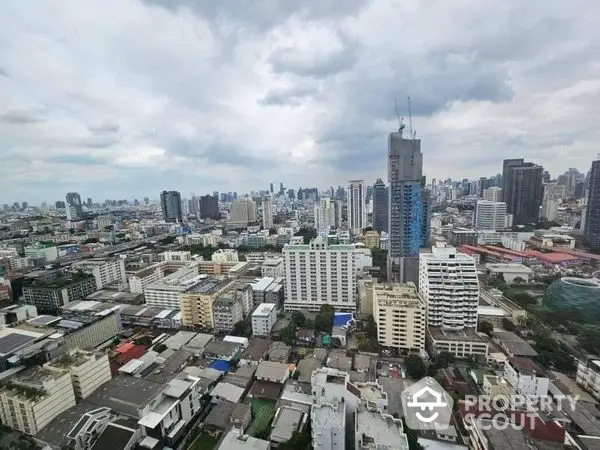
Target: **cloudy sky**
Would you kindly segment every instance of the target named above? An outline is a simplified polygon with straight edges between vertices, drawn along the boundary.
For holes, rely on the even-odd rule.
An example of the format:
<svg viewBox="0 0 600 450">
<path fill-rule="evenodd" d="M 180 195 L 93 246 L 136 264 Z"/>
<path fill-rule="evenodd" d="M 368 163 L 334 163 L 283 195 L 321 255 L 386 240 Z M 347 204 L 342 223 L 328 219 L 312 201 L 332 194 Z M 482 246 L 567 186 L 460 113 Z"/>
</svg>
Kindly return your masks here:
<svg viewBox="0 0 600 450">
<path fill-rule="evenodd" d="M 96 199 L 157 197 L 160 189 L 178 189 L 182 194 L 263 189 L 272 181 L 294 188 L 345 184 L 348 179 L 386 177 L 386 134 L 398 127 L 393 100 L 398 99 L 399 111 L 407 117 L 406 96 L 411 95 L 414 127 L 422 140 L 427 178 L 467 178 L 498 173 L 504 157 L 522 156 L 543 165 L 554 175 L 572 166 L 586 172 L 600 147 L 600 2 L 585 0 L 302 0 L 1 0 L 0 9 L 0 203 L 55 201 L 71 190 Z"/>
</svg>

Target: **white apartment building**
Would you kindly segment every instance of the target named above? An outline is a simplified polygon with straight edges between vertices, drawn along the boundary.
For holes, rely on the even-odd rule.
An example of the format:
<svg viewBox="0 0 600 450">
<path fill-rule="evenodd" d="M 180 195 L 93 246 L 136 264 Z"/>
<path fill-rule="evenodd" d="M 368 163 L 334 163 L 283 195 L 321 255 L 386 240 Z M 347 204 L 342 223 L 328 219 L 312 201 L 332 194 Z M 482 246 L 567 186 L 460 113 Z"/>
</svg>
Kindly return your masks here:
<svg viewBox="0 0 600 450">
<path fill-rule="evenodd" d="M 55 246 L 43 246 L 39 244 L 32 244 L 34 245 L 24 247 L 24 253 L 26 258 L 41 260 L 47 262 L 52 262 L 58 258 L 58 248 Z"/>
<path fill-rule="evenodd" d="M 277 258 L 269 258 L 265 260 L 261 267 L 261 273 L 262 277 L 269 277 L 274 278 L 283 277 L 285 274 L 283 258 L 279 257 Z"/>
<path fill-rule="evenodd" d="M 247 226 L 250 223 L 256 222 L 257 216 L 256 210 L 257 212 L 256 204 L 251 198 L 247 197 L 244 197 L 233 200 L 231 204 L 230 211 L 230 222 L 243 227 Z"/>
<path fill-rule="evenodd" d="M 350 180 L 348 188 L 348 227 L 352 233 L 359 235 L 366 226 L 367 217 L 366 208 L 366 189 L 363 180 Z"/>
<path fill-rule="evenodd" d="M 0 423 L 30 435 L 35 435 L 57 416 L 76 404 L 76 400 L 70 374 L 68 370 L 44 368 L 38 366 L 27 369 L 4 381 L 3 386 L 0 390 Z"/>
<path fill-rule="evenodd" d="M 317 237 L 308 244 L 285 245 L 282 251 L 285 270 L 285 311 L 301 310 L 318 311 L 323 304 L 331 304 L 338 311 L 355 312 L 357 302 L 357 277 L 358 265 L 363 255 L 354 245 L 328 245 L 326 239 L 322 237 Z"/>
<path fill-rule="evenodd" d="M 213 322 L 215 331 L 223 331 L 228 332 L 233 329 L 234 324 L 244 319 L 242 300 L 235 294 L 231 295 L 225 294 L 216 299 L 213 304 Z"/>
<path fill-rule="evenodd" d="M 504 370 L 504 375 L 506 379 L 518 395 L 526 396 L 528 399 L 547 397 L 549 388 L 549 379 L 545 374 L 542 368 L 536 364 L 533 360 L 525 357 L 512 357 L 505 363 Z"/>
<path fill-rule="evenodd" d="M 332 228 L 339 228 L 342 222 L 341 209 L 342 209 L 340 203 L 328 196 L 323 195 L 314 208 L 314 217 L 315 229 L 319 232 L 327 232 Z"/>
<path fill-rule="evenodd" d="M 239 256 L 237 251 L 233 249 L 219 249 L 212 254 L 211 259 L 214 262 L 239 262 Z"/>
<path fill-rule="evenodd" d="M 147 306 L 154 306 L 161 307 L 165 309 L 180 309 L 180 295 L 193 288 L 205 275 L 199 275 L 197 266 L 189 268 L 183 268 L 166 277 L 163 278 L 147 286 L 144 291 Z"/>
<path fill-rule="evenodd" d="M 437 246 L 432 248 L 432 253 L 421 253 L 419 263 L 419 289 L 425 301 L 427 310 L 427 326 L 440 327 L 451 330 L 460 330 L 464 328 L 477 329 L 477 315 L 479 299 L 479 285 L 474 258 L 459 252 L 453 247 L 445 247 Z"/>
<path fill-rule="evenodd" d="M 97 288 L 99 290 L 113 283 L 117 283 L 121 285 L 127 284 L 127 277 L 125 269 L 124 259 L 117 257 L 116 258 L 106 259 L 89 259 L 75 263 L 72 267 L 76 270 L 81 270 L 94 276 Z"/>
<path fill-rule="evenodd" d="M 252 314 L 251 319 L 253 336 L 269 336 L 273 327 L 277 320 L 277 313 L 278 315 L 277 305 L 273 303 L 261 303 Z"/>
<path fill-rule="evenodd" d="M 93 393 L 97 388 L 112 378 L 108 355 L 105 353 L 97 353 L 75 349 L 50 362 L 46 363 L 45 367 L 66 370 L 70 373 L 76 400 L 83 400 Z"/>
<path fill-rule="evenodd" d="M 165 277 L 164 276 L 164 268 L 165 266 L 163 262 L 147 267 L 143 268 L 134 272 L 130 272 L 128 276 L 128 281 L 130 292 L 139 294 L 144 293 L 145 288 L 155 282 Z"/>
<path fill-rule="evenodd" d="M 187 251 L 164 251 L 166 252 L 159 253 L 158 256 L 159 261 L 191 261 L 191 252 Z"/>
<path fill-rule="evenodd" d="M 494 202 L 500 202 L 503 200 L 502 197 L 502 188 L 494 186 L 484 190 L 483 193 L 483 199 L 487 201 Z"/>
<path fill-rule="evenodd" d="M 485 200 L 479 200 L 476 204 L 474 228 L 478 230 L 496 230 L 505 229 L 507 218 L 507 205 L 503 202 L 493 202 Z"/>
<path fill-rule="evenodd" d="M 262 198 L 262 211 L 263 229 L 267 230 L 273 227 L 273 206 L 272 197 L 269 195 Z"/>
<path fill-rule="evenodd" d="M 586 362 L 582 361 L 578 363 L 576 378 L 576 382 L 592 395 L 595 399 L 600 400 L 600 360 L 596 359 L 591 359 Z"/>
<path fill-rule="evenodd" d="M 181 374 L 167 384 L 164 390 L 150 400 L 141 408 L 139 424 L 142 430 L 142 434 L 158 441 L 162 441 L 171 447 L 176 447 L 177 443 L 185 433 L 187 425 L 195 418 L 202 408 L 201 398 L 205 393 L 200 383 L 200 378 L 185 374 Z"/>
<path fill-rule="evenodd" d="M 425 303 L 413 282 L 405 284 L 373 284 L 373 313 L 377 326 L 379 344 L 388 348 L 393 348 L 405 351 L 416 350 L 425 350 L 426 330 L 426 314 Z"/>
</svg>

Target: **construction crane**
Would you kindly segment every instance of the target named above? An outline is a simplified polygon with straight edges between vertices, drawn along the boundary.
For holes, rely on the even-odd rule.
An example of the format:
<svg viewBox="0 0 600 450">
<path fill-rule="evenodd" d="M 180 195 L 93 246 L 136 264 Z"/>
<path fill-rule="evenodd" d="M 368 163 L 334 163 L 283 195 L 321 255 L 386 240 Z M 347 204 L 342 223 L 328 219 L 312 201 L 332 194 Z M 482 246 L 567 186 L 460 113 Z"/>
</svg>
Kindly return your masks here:
<svg viewBox="0 0 600 450">
<path fill-rule="evenodd" d="M 398 101 L 394 100 L 395 108 L 395 110 L 399 125 L 399 127 L 398 131 L 402 134 L 404 130 L 405 126 L 403 122 L 404 117 L 400 115 L 397 102 Z"/>
</svg>

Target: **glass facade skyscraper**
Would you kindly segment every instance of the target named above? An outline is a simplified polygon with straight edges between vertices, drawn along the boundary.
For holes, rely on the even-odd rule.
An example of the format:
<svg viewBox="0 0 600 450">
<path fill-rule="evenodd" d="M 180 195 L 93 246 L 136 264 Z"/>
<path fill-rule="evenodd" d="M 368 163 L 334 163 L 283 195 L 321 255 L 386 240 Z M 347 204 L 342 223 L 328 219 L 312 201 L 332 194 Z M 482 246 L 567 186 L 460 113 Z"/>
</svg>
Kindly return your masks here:
<svg viewBox="0 0 600 450">
<path fill-rule="evenodd" d="M 585 243 L 591 250 L 600 250 L 600 159 L 592 162 L 592 166 L 589 175 L 587 203 L 584 227 L 584 237 Z"/>
<path fill-rule="evenodd" d="M 373 187 L 373 226 L 374 230 L 379 232 L 388 231 L 388 210 L 389 196 L 388 189 L 385 184 L 381 179 L 377 179 Z"/>
<path fill-rule="evenodd" d="M 405 138 L 400 131 L 390 133 L 388 141 L 388 171 L 389 193 L 388 220 L 389 242 L 388 267 L 388 277 L 390 281 L 406 283 L 410 281 L 418 284 L 419 249 L 427 245 L 429 241 L 429 195 L 424 189 L 425 181 L 423 174 L 423 158 L 420 139 Z"/>
</svg>

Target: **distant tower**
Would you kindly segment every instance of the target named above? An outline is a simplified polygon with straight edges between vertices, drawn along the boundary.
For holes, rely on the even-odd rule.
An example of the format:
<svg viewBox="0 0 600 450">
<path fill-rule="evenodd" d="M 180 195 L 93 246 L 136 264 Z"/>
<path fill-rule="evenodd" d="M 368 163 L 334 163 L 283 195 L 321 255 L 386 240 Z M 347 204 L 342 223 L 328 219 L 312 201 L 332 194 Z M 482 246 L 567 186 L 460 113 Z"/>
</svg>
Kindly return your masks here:
<svg viewBox="0 0 600 450">
<path fill-rule="evenodd" d="M 377 179 L 373 187 L 373 229 L 379 232 L 388 231 L 388 224 L 389 194 L 388 189 L 385 184 L 381 179 Z"/>
<path fill-rule="evenodd" d="M 592 250 L 600 250 L 600 154 L 597 159 L 592 162 L 592 166 L 589 175 L 589 179 L 587 201 L 584 226 L 583 225 L 585 243 Z"/>
<path fill-rule="evenodd" d="M 74 192 L 66 193 L 66 202 L 65 204 L 67 216 L 67 220 L 72 221 L 81 218 L 83 215 L 83 210 L 81 198 L 79 194 Z"/>
<path fill-rule="evenodd" d="M 163 191 L 160 196 L 161 198 L 161 204 L 163 216 L 164 221 L 170 223 L 183 223 L 183 218 L 181 200 L 181 194 L 177 191 Z"/>
<path fill-rule="evenodd" d="M 366 190 L 363 180 L 350 180 L 348 190 L 348 228 L 355 234 L 360 234 L 366 225 L 366 210 L 365 206 L 366 200 Z"/>
<path fill-rule="evenodd" d="M 268 195 L 262 199 L 262 211 L 263 225 L 263 229 L 269 229 L 273 227 L 273 207 L 272 196 Z M 271 186 L 272 188 L 272 183 Z"/>
</svg>

